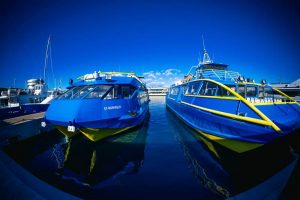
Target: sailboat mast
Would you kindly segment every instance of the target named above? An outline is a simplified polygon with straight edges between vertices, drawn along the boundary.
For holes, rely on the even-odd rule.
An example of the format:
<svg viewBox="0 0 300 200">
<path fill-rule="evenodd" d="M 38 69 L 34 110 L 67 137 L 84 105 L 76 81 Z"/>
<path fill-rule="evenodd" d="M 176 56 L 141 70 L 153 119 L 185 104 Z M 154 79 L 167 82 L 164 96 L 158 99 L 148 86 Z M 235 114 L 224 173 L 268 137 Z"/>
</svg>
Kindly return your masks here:
<svg viewBox="0 0 300 200">
<path fill-rule="evenodd" d="M 48 58 L 48 51 L 50 43 L 50 34 L 49 36 L 46 48 L 45 60 L 44 67 L 44 83 L 46 83 L 46 69 Z"/>
</svg>

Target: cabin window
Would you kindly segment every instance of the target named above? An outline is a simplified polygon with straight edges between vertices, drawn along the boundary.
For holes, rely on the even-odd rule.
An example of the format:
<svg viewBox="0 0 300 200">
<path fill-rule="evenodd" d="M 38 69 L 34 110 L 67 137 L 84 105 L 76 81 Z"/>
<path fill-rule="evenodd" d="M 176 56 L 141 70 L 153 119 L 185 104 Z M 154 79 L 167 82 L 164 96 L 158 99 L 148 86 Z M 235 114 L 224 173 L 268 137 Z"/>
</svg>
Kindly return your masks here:
<svg viewBox="0 0 300 200">
<path fill-rule="evenodd" d="M 258 88 L 258 98 L 264 98 L 264 87 L 260 86 Z"/>
<path fill-rule="evenodd" d="M 198 89 L 199 89 L 200 84 L 199 80 L 198 82 L 192 82 L 189 84 L 185 93 L 187 95 L 193 95 L 197 94 Z"/>
<path fill-rule="evenodd" d="M 234 85 L 225 85 L 231 89 L 231 90 L 236 92 L 236 86 Z"/>
<path fill-rule="evenodd" d="M 248 85 L 246 87 L 246 97 L 256 97 L 257 95 L 257 89 L 258 91 L 257 86 L 254 86 Z"/>
<path fill-rule="evenodd" d="M 135 90 L 135 88 L 131 86 L 127 86 L 123 85 L 122 87 L 121 85 L 121 96 L 126 99 L 129 98 L 130 98 L 130 97 L 133 93 Z"/>
<path fill-rule="evenodd" d="M 79 91 L 72 97 L 70 98 L 79 99 L 85 97 L 87 94 L 94 90 L 96 86 L 94 85 L 90 85 L 92 86 L 86 86 Z"/>
<path fill-rule="evenodd" d="M 217 84 L 210 82 L 204 82 L 201 88 L 199 93 L 200 95 L 209 96 L 215 96 L 217 94 L 218 88 L 219 88 Z"/>
<path fill-rule="evenodd" d="M 187 86 L 186 88 L 186 85 L 183 85 L 181 88 L 181 94 L 185 94 Z"/>
<path fill-rule="evenodd" d="M 229 91 L 226 89 L 222 87 L 218 86 L 217 94 L 215 95 L 220 96 L 233 96 L 233 94 Z"/>
<path fill-rule="evenodd" d="M 79 87 L 74 87 L 70 89 L 58 97 L 58 99 L 67 99 L 74 98 L 72 97 L 76 94 L 86 86 L 77 86 Z"/>
<path fill-rule="evenodd" d="M 170 94 L 173 95 L 178 95 L 179 89 L 178 87 L 175 87 L 171 89 Z"/>
<path fill-rule="evenodd" d="M 133 94 L 136 89 L 137 88 L 131 87 L 133 86 L 129 86 L 113 85 L 109 90 L 102 98 L 105 99 L 112 99 L 129 98 Z M 143 87 L 139 89 L 142 90 L 146 89 Z"/>
<path fill-rule="evenodd" d="M 232 96 L 230 97 L 234 96 L 230 91 L 220 86 L 218 86 L 217 96 L 226 96 L 224 97 Z M 226 85 L 230 90 L 235 91 L 235 87 L 236 89 L 235 85 Z"/>
<path fill-rule="evenodd" d="M 119 90 L 121 88 L 117 85 L 113 86 L 111 86 L 111 88 L 103 95 L 102 99 L 107 99 L 105 100 L 110 99 L 117 99 L 121 98 Z"/>
<path fill-rule="evenodd" d="M 133 93 L 135 90 L 135 88 L 130 86 L 112 85 L 97 85 L 91 90 L 90 90 L 88 94 L 83 97 L 88 99 L 92 98 L 111 99 L 130 98 L 130 97 Z"/>
<path fill-rule="evenodd" d="M 102 98 L 103 95 L 111 88 L 113 87 L 110 85 L 96 85 L 92 91 L 89 91 L 91 92 L 84 97 L 85 98 L 89 99 L 94 98 Z"/>
<path fill-rule="evenodd" d="M 148 93 L 145 91 L 141 91 L 138 96 L 138 100 L 139 99 L 141 104 L 142 104 L 148 101 L 149 97 L 148 99 Z"/>
<path fill-rule="evenodd" d="M 264 97 L 273 98 L 273 91 L 271 87 L 265 87 L 264 90 Z"/>
<path fill-rule="evenodd" d="M 244 85 L 239 85 L 238 88 L 238 94 L 239 94 L 243 97 L 245 97 L 245 93 L 247 93 L 245 91 L 246 89 Z"/>
<path fill-rule="evenodd" d="M 205 91 L 207 86 L 207 82 L 206 81 L 204 82 L 203 83 L 199 92 L 200 95 L 205 95 Z"/>
</svg>

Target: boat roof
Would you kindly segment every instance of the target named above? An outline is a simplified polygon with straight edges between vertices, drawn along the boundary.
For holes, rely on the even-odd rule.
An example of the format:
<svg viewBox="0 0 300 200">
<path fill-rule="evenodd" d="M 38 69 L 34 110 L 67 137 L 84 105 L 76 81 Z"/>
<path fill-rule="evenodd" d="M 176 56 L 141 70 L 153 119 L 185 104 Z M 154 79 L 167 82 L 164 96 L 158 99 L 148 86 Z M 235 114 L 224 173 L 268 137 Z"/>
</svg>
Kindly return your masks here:
<svg viewBox="0 0 300 200">
<path fill-rule="evenodd" d="M 208 63 L 206 64 L 202 64 L 197 68 L 204 70 L 212 69 L 215 70 L 227 70 L 228 65 L 219 63 Z"/>
<path fill-rule="evenodd" d="M 114 84 L 123 85 L 131 85 L 135 87 L 141 86 L 142 85 L 146 85 L 139 79 L 142 77 L 138 77 L 135 73 L 119 72 L 93 72 L 95 73 L 85 75 L 77 78 L 79 81 L 72 83 L 68 88 L 67 86 L 68 89 L 73 87 L 87 85 L 97 85 L 95 84 L 104 85 L 110 85 Z"/>
</svg>

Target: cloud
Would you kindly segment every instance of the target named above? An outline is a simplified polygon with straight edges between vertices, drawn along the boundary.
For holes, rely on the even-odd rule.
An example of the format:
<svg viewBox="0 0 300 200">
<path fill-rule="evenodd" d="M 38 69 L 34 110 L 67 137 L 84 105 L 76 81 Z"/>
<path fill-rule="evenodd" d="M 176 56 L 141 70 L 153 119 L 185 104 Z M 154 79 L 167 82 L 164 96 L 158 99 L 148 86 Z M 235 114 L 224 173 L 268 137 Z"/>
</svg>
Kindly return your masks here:
<svg viewBox="0 0 300 200">
<path fill-rule="evenodd" d="M 169 68 L 169 69 L 158 71 L 151 71 L 143 73 L 144 78 L 143 81 L 144 82 L 145 82 L 148 88 L 150 87 L 154 88 L 155 87 L 168 87 L 173 84 L 176 83 L 180 83 L 183 78 L 184 74 L 179 69 Z"/>
<path fill-rule="evenodd" d="M 177 69 L 174 69 L 170 68 L 172 69 L 168 69 L 163 72 L 163 73 L 165 76 L 169 76 L 178 75 L 181 71 Z"/>
</svg>

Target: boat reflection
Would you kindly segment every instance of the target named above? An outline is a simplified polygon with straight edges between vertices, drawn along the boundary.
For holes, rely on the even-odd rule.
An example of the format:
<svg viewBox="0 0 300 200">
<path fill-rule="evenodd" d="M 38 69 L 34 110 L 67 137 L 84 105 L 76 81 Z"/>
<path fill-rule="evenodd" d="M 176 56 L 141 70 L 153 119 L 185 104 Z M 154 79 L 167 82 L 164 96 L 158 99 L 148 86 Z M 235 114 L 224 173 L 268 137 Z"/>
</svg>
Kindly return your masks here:
<svg viewBox="0 0 300 200">
<path fill-rule="evenodd" d="M 142 126 L 131 131 L 108 139 L 99 143 L 94 143 L 80 137 L 76 137 L 68 140 L 67 143 L 61 144 L 57 144 L 53 149 L 52 156 L 57 160 L 57 167 L 56 174 L 63 179 L 68 180 L 72 180 L 80 185 L 94 186 L 108 179 L 113 178 L 121 174 L 133 174 L 138 172 L 144 160 L 144 150 L 147 136 L 148 120 L 142 125 Z"/>
<path fill-rule="evenodd" d="M 254 150 L 243 154 L 236 153 L 228 149 L 213 141 L 206 139 L 179 120 L 170 111 L 170 117 L 174 124 L 177 124 L 179 130 L 181 128 L 185 130 L 178 131 L 177 139 L 181 146 L 185 156 L 194 175 L 202 186 L 214 193 L 219 195 L 223 199 L 263 199 L 269 197 L 273 199 L 279 198 L 287 183 L 298 161 L 298 155 L 294 153 L 292 149 L 286 141 L 277 141 Z"/>
<path fill-rule="evenodd" d="M 149 112 L 143 124 L 131 130 L 99 142 L 92 142 L 85 138 L 80 136 L 69 139 L 61 134 L 55 129 L 43 134 L 36 135 L 30 138 L 12 143 L 4 147 L 5 152 L 26 169 L 36 176 L 48 183 L 64 191 L 83 198 L 91 198 L 96 196 L 101 188 L 105 187 L 110 184 L 115 186 L 123 175 L 139 173 L 138 172 L 143 163 L 144 157 L 144 152 L 147 136 L 147 132 L 150 115 Z"/>
</svg>

